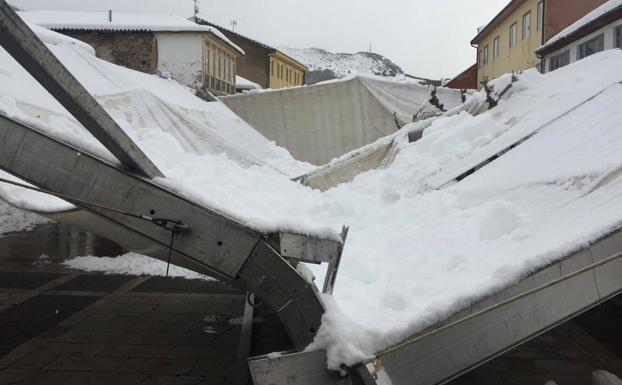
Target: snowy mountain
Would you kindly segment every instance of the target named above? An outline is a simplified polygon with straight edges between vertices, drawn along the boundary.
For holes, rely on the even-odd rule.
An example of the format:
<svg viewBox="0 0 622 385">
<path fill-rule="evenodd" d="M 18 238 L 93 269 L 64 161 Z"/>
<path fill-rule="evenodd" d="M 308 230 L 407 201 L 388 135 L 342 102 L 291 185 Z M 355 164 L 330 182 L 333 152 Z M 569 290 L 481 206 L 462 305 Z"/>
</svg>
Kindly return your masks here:
<svg viewBox="0 0 622 385">
<path fill-rule="evenodd" d="M 306 76 L 306 84 L 314 84 L 322 81 L 354 75 L 373 75 L 392 78 L 395 80 L 403 80 L 408 77 L 400 67 L 389 59 L 379 54 L 366 52 L 359 52 L 354 54 L 344 53 L 332 53 L 323 49 L 315 48 L 298 49 L 285 47 L 278 47 L 282 52 L 308 66 L 310 69 Z"/>
</svg>

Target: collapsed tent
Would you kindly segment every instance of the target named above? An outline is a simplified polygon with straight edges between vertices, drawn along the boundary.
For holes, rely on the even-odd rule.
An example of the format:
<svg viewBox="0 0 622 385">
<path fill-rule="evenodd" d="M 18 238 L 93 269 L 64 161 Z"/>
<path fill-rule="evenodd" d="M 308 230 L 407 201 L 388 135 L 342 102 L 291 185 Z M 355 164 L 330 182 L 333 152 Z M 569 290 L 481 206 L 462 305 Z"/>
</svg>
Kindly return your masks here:
<svg viewBox="0 0 622 385">
<path fill-rule="evenodd" d="M 622 165 L 620 124 L 622 120 L 621 50 L 600 53 L 546 75 L 526 71 L 493 111 L 474 116 L 466 112 L 431 120 L 420 141 L 412 143 L 405 139 L 412 127 L 403 129 L 390 140 L 399 149 L 389 167 L 358 174 L 353 181 L 322 193 L 290 181 L 286 172 L 276 170 L 292 167 L 297 163 L 257 137 L 270 151 L 274 165 L 242 165 L 238 159 L 225 153 L 197 152 L 161 127 L 145 127 L 123 112 L 114 116 L 122 127 L 168 176 L 154 180 L 158 185 L 184 194 L 190 201 L 203 202 L 260 229 L 292 228 L 299 232 L 334 234 L 342 223 L 352 225 L 334 297 L 326 297 L 322 326 L 309 349 L 326 349 L 324 360 L 315 362 L 324 371 L 327 363 L 333 370 L 378 356 L 384 359 L 385 373 L 396 385 L 418 383 L 430 384 L 442 382 L 505 349 L 622 290 L 619 272 L 622 266 L 616 254 L 622 247 L 619 238 L 604 246 L 599 240 L 616 234 L 622 224 Z M 62 110 L 52 117 L 39 114 L 53 103 L 11 59 L 2 56 L 0 74 L 9 85 L 0 101 L 1 114 L 31 123 L 48 136 L 73 143 L 82 150 L 107 158 L 106 151 Z M 509 311 L 503 319 L 482 319 L 476 334 L 466 327 L 441 339 L 432 338 L 401 355 L 390 355 L 386 349 L 420 336 L 428 329 L 452 325 L 448 320 L 508 298 L 514 293 L 527 293 L 540 283 L 555 283 L 566 271 L 582 278 L 542 299 L 530 301 L 538 305 L 526 323 L 523 312 Z M 126 84 L 131 82 L 182 97 L 181 90 L 156 78 L 134 73 L 89 57 L 87 61 L 102 74 L 84 78 L 84 61 L 73 51 L 77 48 L 60 44 L 52 50 L 95 94 L 111 75 Z M 105 190 L 111 186 L 93 183 L 90 188 Z M 290 368 L 310 368 L 310 361 Z M 272 355 L 269 359 L 279 360 L 289 356 Z M 587 266 L 601 270 L 579 272 Z M 600 76 L 580 76 L 594 72 Z M 202 103 L 197 109 L 210 109 Z M 476 99 L 486 99 L 481 92 Z"/>
<path fill-rule="evenodd" d="M 356 76 L 348 79 L 328 82 L 310 86 L 224 97 L 220 99 L 248 123 L 269 139 L 288 150 L 296 159 L 318 165 L 323 164 L 350 151 L 371 143 L 384 136 L 392 134 L 408 123 L 426 116 L 437 115 L 462 103 L 462 93 L 457 90 L 424 86 L 415 82 L 396 82 L 367 77 Z"/>
</svg>

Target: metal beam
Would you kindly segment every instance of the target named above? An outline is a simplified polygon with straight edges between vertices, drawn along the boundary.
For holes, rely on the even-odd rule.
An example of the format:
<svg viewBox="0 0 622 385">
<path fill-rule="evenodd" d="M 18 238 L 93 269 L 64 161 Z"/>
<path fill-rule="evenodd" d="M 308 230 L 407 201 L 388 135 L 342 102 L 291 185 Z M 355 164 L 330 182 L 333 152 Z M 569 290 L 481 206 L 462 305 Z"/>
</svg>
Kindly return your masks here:
<svg viewBox="0 0 622 385">
<path fill-rule="evenodd" d="M 585 271 L 568 279 L 557 281 L 563 276 L 578 271 L 622 251 L 620 233 L 615 233 L 589 247 L 577 252 L 525 279 L 515 286 L 484 300 L 444 323 L 448 326 L 382 358 L 382 366 L 395 385 L 409 384 L 428 385 L 445 383 L 512 349 L 616 295 L 622 290 L 622 258 L 614 259 L 600 266 Z M 475 318 L 467 318 L 471 314 L 477 314 Z M 466 321 L 453 324 L 452 321 L 462 320 Z M 439 329 L 443 325 L 436 325 L 433 329 Z M 529 295 L 520 297 L 523 292 Z M 532 291 L 545 286 L 542 290 Z"/>
<path fill-rule="evenodd" d="M 117 124 L 80 83 L 64 66 L 16 13 L 5 0 L 0 0 L 0 45 L 66 109 L 125 166 L 131 170 L 152 178 L 163 175 L 142 151 Z"/>
<path fill-rule="evenodd" d="M 281 355 L 277 354 L 258 357 L 253 358 L 249 363 L 254 385 L 296 384 L 297 385 L 353 385 L 350 377 L 341 376 L 339 372 L 329 372 L 326 368 L 326 351 L 313 351 L 311 352 L 294 353 Z"/>
<path fill-rule="evenodd" d="M 470 307 L 412 337 L 393 350 L 380 352 L 379 363 L 393 385 L 434 385 L 448 382 L 527 341 L 565 322 L 622 292 L 622 230 L 612 233 L 581 250 L 577 251 L 525 278 L 515 285 L 482 300 Z M 319 351 L 253 359 L 250 365 L 256 385 L 287 383 L 287 379 L 294 378 L 307 385 L 339 385 L 342 379 L 332 377 L 326 369 L 325 352 Z M 361 381 L 371 381 L 365 366 L 359 365 L 356 373 Z M 321 374 L 322 366 L 325 374 Z"/>
<path fill-rule="evenodd" d="M 238 345 L 238 352 L 234 374 L 234 378 L 233 385 L 246 385 L 250 376 L 248 364 L 248 358 L 250 354 L 251 346 L 254 309 L 253 304 L 254 298 L 254 294 L 249 292 L 246 295 L 244 310 L 241 327 L 239 344 Z"/>
<path fill-rule="evenodd" d="M 277 252 L 265 241 L 267 237 L 214 210 L 203 207 L 145 179 L 71 146 L 49 137 L 35 129 L 13 121 L 0 115 L 0 167 L 19 178 L 51 191 L 71 196 L 80 200 L 134 213 L 178 220 L 188 225 L 190 230 L 176 235 L 173 247 L 176 258 L 184 260 L 196 270 L 230 282 L 247 291 L 251 291 L 277 311 L 297 348 L 302 349 L 312 341 L 321 323 L 321 317 L 324 312 L 316 287 L 309 283 Z M 167 249 L 171 238 L 170 231 L 141 220 L 80 202 L 72 202 L 125 232 Z M 161 254 L 155 253 L 154 257 L 162 258 Z"/>
</svg>

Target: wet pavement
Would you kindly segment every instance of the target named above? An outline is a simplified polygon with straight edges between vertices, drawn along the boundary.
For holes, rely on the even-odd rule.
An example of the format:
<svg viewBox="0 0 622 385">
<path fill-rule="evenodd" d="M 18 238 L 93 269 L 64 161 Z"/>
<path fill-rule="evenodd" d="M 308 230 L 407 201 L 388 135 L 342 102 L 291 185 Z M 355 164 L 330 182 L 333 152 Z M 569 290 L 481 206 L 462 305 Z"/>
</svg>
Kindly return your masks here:
<svg viewBox="0 0 622 385">
<path fill-rule="evenodd" d="M 123 253 L 122 249 L 112 242 L 65 225 L 45 224 L 30 232 L 5 235 L 0 241 L 0 384 L 233 384 L 240 337 L 240 321 L 245 307 L 245 295 L 220 282 L 174 278 L 92 274 L 69 269 L 60 264 L 64 259 L 81 255 L 115 256 Z M 622 377 L 622 331 L 622 298 L 618 297 L 536 338 L 453 381 L 454 385 L 472 384 L 483 385 L 543 385 L 551 379 L 559 385 L 590 384 L 592 371 L 604 369 Z M 287 350 L 293 346 L 277 317 L 270 310 L 257 308 L 254 316 L 251 355 Z"/>
<path fill-rule="evenodd" d="M 221 282 L 170 278 L 93 274 L 70 270 L 61 264 L 64 259 L 81 255 L 116 256 L 124 251 L 116 244 L 65 225 L 46 224 L 29 233 L 7 234 L 0 242 L 0 384 L 228 384 L 233 382 L 241 329 L 239 319 L 244 313 L 245 295 Z"/>
</svg>

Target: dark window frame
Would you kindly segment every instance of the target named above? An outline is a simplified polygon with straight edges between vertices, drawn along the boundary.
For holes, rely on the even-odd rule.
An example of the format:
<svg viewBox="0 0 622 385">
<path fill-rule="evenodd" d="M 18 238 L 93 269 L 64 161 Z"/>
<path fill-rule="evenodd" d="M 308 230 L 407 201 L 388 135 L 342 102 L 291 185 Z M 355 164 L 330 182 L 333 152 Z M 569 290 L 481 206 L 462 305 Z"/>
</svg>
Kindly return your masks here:
<svg viewBox="0 0 622 385">
<path fill-rule="evenodd" d="M 510 25 L 510 31 L 509 35 L 510 41 L 509 47 L 510 45 L 510 49 L 516 47 L 517 43 L 518 45 L 517 30 L 517 22 L 514 22 L 514 23 Z"/>
<path fill-rule="evenodd" d="M 582 43 L 577 46 L 577 61 L 587 57 L 604 50 L 604 32 Z M 598 45 L 594 47 L 589 45 L 596 43 Z"/>
<path fill-rule="evenodd" d="M 543 29 L 544 25 L 544 1 L 540 1 L 537 5 L 537 30 L 539 31 Z"/>
<path fill-rule="evenodd" d="M 493 39 L 493 59 L 499 57 L 500 53 L 500 36 L 498 36 Z"/>
<path fill-rule="evenodd" d="M 532 22 L 531 17 L 531 10 L 530 10 L 523 15 L 522 20 L 522 40 L 528 40 L 531 36 L 531 26 Z M 526 24 L 527 16 L 528 18 L 528 24 Z"/>
<path fill-rule="evenodd" d="M 569 64 L 570 62 L 570 49 L 567 49 L 567 50 L 560 53 L 549 58 L 549 72 L 550 72 L 565 66 Z"/>
</svg>

